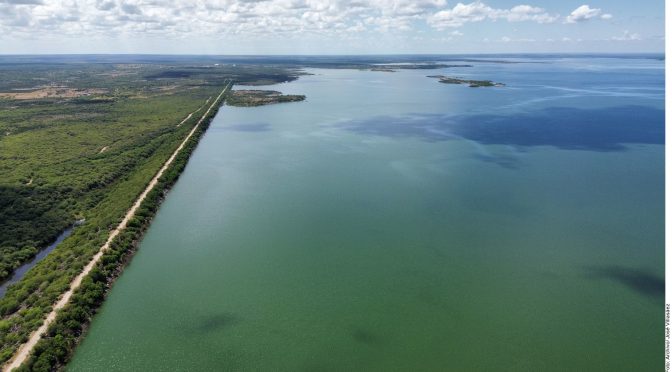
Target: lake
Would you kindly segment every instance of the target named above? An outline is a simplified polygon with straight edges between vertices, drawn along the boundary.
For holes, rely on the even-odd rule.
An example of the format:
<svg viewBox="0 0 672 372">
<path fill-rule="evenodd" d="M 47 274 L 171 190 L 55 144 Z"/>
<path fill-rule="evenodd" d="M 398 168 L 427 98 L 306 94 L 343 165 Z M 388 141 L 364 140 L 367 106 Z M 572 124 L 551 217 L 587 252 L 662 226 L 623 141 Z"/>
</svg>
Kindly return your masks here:
<svg viewBox="0 0 672 372">
<path fill-rule="evenodd" d="M 485 59 L 471 67 L 383 72 L 310 68 L 299 80 L 266 88 L 306 95 L 307 101 L 252 108 L 222 107 L 195 151 L 183 175 L 167 197 L 129 266 L 117 281 L 70 364 L 68 371 L 186 370 L 255 371 L 410 371 L 569 370 L 654 371 L 663 366 L 664 262 L 664 61 L 650 58 L 582 58 L 555 56 L 544 58 L 518 58 L 507 64 Z M 425 76 L 438 74 L 505 83 L 506 87 L 478 88 L 445 84 Z"/>
</svg>

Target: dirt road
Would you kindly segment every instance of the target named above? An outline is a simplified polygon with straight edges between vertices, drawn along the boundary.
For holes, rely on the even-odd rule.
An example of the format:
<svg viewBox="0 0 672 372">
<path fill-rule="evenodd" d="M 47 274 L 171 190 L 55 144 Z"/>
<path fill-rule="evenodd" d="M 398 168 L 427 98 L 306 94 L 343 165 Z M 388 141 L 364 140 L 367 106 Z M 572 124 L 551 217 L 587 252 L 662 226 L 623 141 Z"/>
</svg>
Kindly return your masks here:
<svg viewBox="0 0 672 372">
<path fill-rule="evenodd" d="M 52 310 L 47 316 L 43 324 L 35 331 L 30 336 L 27 342 L 20 346 L 13 357 L 3 367 L 2 372 L 8 372 L 15 368 L 19 367 L 29 356 L 35 346 L 57 316 L 57 312 L 65 306 L 74 292 L 80 285 L 85 276 L 94 268 L 116 236 L 122 231 L 145 199 L 148 193 L 153 189 L 164 172 L 172 163 L 178 154 L 183 148 L 186 143 L 192 136 L 215 105 L 230 86 L 230 83 L 222 91 L 194 127 L 185 138 L 180 145 L 157 173 L 126 214 L 121 222 L 115 229 L 111 231 L 109 237 L 78 276 L 72 281 L 69 288 L 54 305 Z M 194 113 L 190 113 L 189 117 Z"/>
</svg>

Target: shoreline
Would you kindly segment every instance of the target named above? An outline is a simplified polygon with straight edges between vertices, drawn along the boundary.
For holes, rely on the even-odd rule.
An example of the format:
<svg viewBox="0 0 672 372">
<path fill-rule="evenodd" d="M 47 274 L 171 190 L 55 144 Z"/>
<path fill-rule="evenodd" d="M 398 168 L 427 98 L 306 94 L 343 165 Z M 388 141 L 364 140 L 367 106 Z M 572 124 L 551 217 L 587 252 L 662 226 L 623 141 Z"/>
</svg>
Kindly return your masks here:
<svg viewBox="0 0 672 372">
<path fill-rule="evenodd" d="M 27 262 L 16 268 L 6 280 L 0 282 L 0 300 L 4 297 L 10 286 L 22 280 L 29 270 L 35 266 L 52 251 L 64 240 L 71 235 L 75 226 L 74 224 L 69 226 L 58 235 L 55 240 L 50 243 L 49 245 L 37 252 L 37 254 Z"/>
<path fill-rule="evenodd" d="M 31 333 L 27 341 L 20 345 L 14 352 L 12 357 L 2 366 L 2 371 L 10 371 L 40 356 L 32 354 L 37 344 L 45 340 L 44 333 L 53 328 L 72 305 L 70 298 L 75 299 L 92 279 L 92 272 L 98 274 L 99 266 L 106 264 L 100 260 L 110 251 L 115 251 L 116 246 L 124 239 L 129 231 L 135 232 L 135 239 L 130 242 L 136 245 L 158 208 L 157 200 L 172 186 L 179 176 L 200 138 L 221 106 L 226 93 L 232 89 L 233 82 L 229 81 L 219 95 L 170 157 L 151 180 L 115 229 L 111 231 L 106 241 L 88 263 L 69 285 L 68 290 L 61 295 L 39 328 Z M 138 217 L 135 213 L 142 208 L 147 208 L 146 201 L 154 201 L 155 205 L 151 215 L 144 219 L 144 224 L 139 231 L 135 229 Z M 111 286 L 114 277 L 110 275 L 105 277 L 106 281 L 105 295 Z M 114 270 L 118 275 L 123 269 L 125 261 L 118 261 Z M 86 319 L 80 326 L 87 325 L 91 318 Z M 128 253 L 131 247 L 125 246 L 124 252 Z M 103 301 L 99 301 L 93 310 L 97 309 Z M 57 368 L 64 364 L 60 363 L 52 366 Z M 174 167 L 182 167 L 176 173 Z M 42 354 L 47 349 L 40 347 Z M 79 333 L 77 340 L 84 334 Z M 177 165 L 173 165 L 177 158 Z"/>
</svg>

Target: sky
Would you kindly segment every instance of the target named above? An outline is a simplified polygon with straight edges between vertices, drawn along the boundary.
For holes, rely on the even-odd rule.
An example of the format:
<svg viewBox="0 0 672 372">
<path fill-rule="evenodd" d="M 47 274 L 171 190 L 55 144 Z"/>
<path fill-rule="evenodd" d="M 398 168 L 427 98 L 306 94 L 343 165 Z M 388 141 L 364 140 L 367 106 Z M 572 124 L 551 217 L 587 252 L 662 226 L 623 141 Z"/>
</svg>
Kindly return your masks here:
<svg viewBox="0 0 672 372">
<path fill-rule="evenodd" d="M 183 54 L 340 54 L 485 53 L 570 52 L 585 53 L 664 52 L 664 0 L 521 0 L 458 1 L 442 0 L 202 0 L 0 0 L 0 54 L 112 53 Z"/>
</svg>

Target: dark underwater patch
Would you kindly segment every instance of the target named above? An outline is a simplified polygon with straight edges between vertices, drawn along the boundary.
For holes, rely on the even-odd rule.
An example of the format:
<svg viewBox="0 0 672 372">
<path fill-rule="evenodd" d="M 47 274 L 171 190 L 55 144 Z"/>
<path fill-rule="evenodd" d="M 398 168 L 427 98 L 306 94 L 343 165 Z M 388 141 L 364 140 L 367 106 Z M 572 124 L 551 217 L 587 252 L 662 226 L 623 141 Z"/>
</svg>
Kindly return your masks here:
<svg viewBox="0 0 672 372">
<path fill-rule="evenodd" d="M 484 162 L 492 163 L 500 166 L 507 169 L 518 169 L 520 166 L 520 161 L 517 157 L 510 155 L 494 155 L 479 153 L 474 155 L 475 158 Z"/>
<path fill-rule="evenodd" d="M 398 116 L 381 116 L 337 124 L 341 128 L 360 134 L 393 137 L 415 137 L 429 142 L 444 141 L 456 138 L 462 138 L 485 144 L 508 145 L 518 147 L 551 146 L 561 149 L 595 151 L 625 151 L 627 144 L 664 144 L 664 110 L 643 106 L 621 106 L 599 109 L 583 109 L 563 107 L 554 107 L 527 113 L 516 113 L 508 115 L 475 115 L 453 116 L 434 114 L 413 114 Z"/>
<path fill-rule="evenodd" d="M 368 330 L 362 328 L 358 328 L 353 331 L 352 336 L 355 341 L 359 343 L 373 345 L 371 344 L 376 344 L 380 342 L 379 338 L 373 333 Z"/>
<path fill-rule="evenodd" d="M 664 278 L 659 277 L 647 271 L 618 266 L 592 266 L 586 268 L 588 278 L 604 279 L 608 279 L 624 285 L 635 291 L 641 295 L 658 299 L 663 299 L 665 294 L 665 282 Z"/>
<path fill-rule="evenodd" d="M 197 318 L 192 328 L 193 333 L 202 334 L 214 332 L 225 329 L 237 324 L 242 320 L 234 314 L 226 313 L 222 313 L 218 314 Z"/>
</svg>

